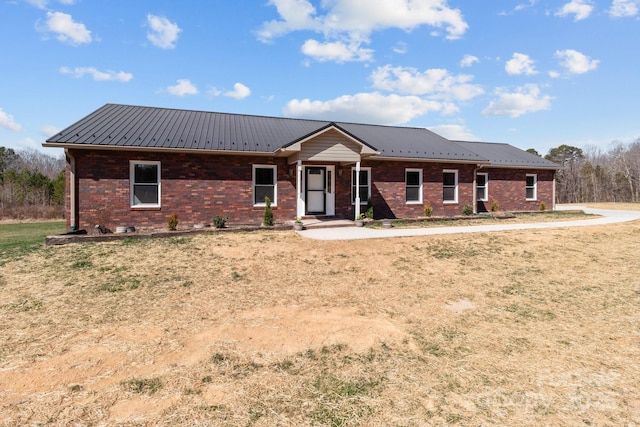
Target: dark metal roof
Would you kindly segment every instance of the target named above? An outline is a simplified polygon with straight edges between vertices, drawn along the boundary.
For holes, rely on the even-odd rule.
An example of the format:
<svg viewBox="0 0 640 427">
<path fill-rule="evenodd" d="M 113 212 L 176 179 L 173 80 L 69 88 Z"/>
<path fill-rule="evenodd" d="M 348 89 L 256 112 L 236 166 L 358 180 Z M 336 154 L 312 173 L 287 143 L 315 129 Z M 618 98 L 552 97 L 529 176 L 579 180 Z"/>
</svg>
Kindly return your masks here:
<svg viewBox="0 0 640 427">
<path fill-rule="evenodd" d="M 275 154 L 279 149 L 284 148 L 333 126 L 378 152 L 380 158 L 387 158 L 456 161 L 475 163 L 490 163 L 506 166 L 534 166 L 549 167 L 557 165 L 505 144 L 485 144 L 450 141 L 424 128 L 400 127 L 246 115 L 113 104 L 107 104 L 47 140 L 45 146 L 114 148 L 219 151 Z M 533 160 L 541 160 L 539 165 Z"/>
<path fill-rule="evenodd" d="M 544 158 L 504 143 L 469 142 L 467 141 L 454 141 L 457 143 L 485 158 L 491 159 L 491 166 L 508 167 L 531 168 L 550 169 L 560 169 L 561 166 Z"/>
</svg>

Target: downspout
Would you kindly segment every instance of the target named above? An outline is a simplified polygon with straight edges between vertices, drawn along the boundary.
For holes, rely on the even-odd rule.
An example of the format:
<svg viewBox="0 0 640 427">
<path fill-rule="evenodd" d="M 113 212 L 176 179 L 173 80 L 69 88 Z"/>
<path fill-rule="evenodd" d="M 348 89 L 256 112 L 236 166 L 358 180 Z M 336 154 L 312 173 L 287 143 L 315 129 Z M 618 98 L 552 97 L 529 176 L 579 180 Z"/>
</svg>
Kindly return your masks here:
<svg viewBox="0 0 640 427">
<path fill-rule="evenodd" d="M 355 186 L 356 190 L 355 199 L 355 218 L 353 219 L 358 219 L 360 215 L 360 176 L 361 162 L 357 160 L 356 165 L 356 179 Z"/>
<path fill-rule="evenodd" d="M 76 165 L 75 158 L 67 148 L 64 151 L 69 163 L 69 219 L 70 231 L 76 231 L 78 228 L 77 218 L 76 214 L 77 210 L 76 179 Z"/>
<path fill-rule="evenodd" d="M 555 211 L 556 209 L 556 182 L 557 170 L 553 172 L 552 191 L 552 204 L 553 202 L 552 210 Z"/>
</svg>

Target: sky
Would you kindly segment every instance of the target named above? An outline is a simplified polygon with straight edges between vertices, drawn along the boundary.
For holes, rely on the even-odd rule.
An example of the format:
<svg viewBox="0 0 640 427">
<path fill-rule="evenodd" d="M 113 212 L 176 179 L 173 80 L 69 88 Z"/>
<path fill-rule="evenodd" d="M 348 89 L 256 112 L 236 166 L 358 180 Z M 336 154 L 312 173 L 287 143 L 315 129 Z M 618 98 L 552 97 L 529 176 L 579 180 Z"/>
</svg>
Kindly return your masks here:
<svg viewBox="0 0 640 427">
<path fill-rule="evenodd" d="M 543 155 L 561 144 L 607 150 L 613 142 L 631 143 L 640 137 L 640 0 L 146 0 L 0 0 L 0 45 L 4 53 L 0 68 L 0 146 L 16 149 L 35 149 L 57 156 L 59 149 L 41 148 L 45 139 L 108 103 L 427 128 L 449 139 L 508 143 L 522 149 L 533 148 Z"/>
</svg>

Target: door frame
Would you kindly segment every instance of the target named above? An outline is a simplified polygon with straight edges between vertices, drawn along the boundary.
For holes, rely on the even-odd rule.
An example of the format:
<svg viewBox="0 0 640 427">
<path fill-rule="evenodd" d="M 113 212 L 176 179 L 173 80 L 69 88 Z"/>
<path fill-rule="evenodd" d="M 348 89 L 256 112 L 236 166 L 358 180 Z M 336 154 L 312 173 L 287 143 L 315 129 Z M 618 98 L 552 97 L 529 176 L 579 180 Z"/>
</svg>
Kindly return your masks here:
<svg viewBox="0 0 640 427">
<path fill-rule="evenodd" d="M 333 165 L 327 165 L 315 164 L 313 165 L 302 165 L 302 182 L 299 202 L 301 205 L 301 212 L 307 215 L 335 216 L 335 177 L 336 179 L 335 171 L 336 167 Z M 307 191 L 306 187 L 308 174 L 307 169 L 312 169 L 314 168 L 320 168 L 324 169 L 325 173 L 324 203 L 325 209 L 324 213 L 308 213 L 307 206 Z"/>
</svg>

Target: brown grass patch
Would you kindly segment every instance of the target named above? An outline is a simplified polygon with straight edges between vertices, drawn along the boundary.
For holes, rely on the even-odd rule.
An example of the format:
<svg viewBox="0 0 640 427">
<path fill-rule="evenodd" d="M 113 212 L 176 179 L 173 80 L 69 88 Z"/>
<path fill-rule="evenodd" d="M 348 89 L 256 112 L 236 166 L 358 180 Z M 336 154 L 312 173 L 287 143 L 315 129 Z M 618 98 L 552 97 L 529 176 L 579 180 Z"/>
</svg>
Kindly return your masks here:
<svg viewBox="0 0 640 427">
<path fill-rule="evenodd" d="M 0 275 L 0 425 L 108 425 L 315 426 L 530 425 L 630 425 L 640 422 L 640 330 L 638 320 L 640 297 L 640 221 L 610 226 L 340 242 L 309 241 L 290 231 L 199 235 L 190 237 L 47 247 L 4 262 Z"/>
</svg>

